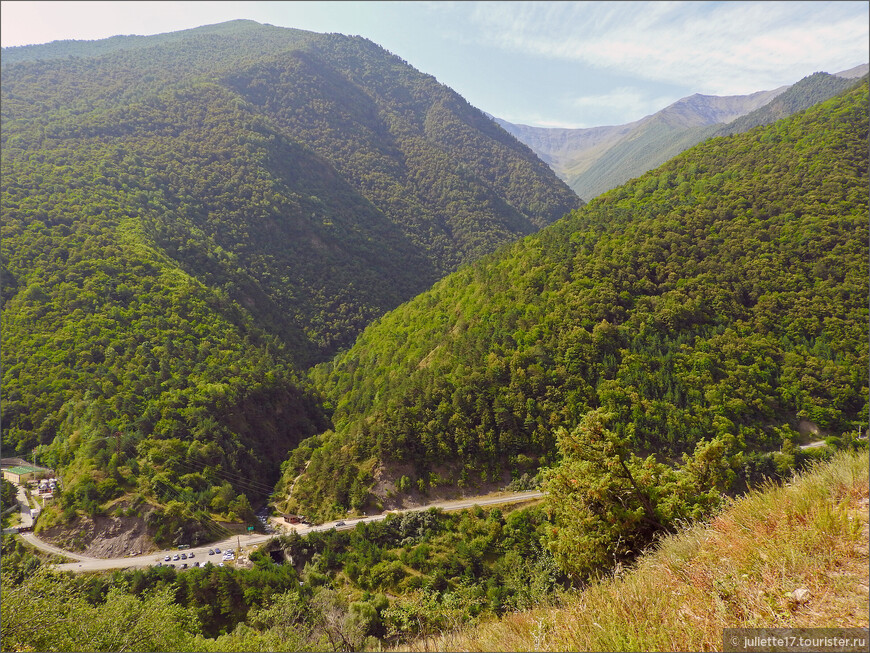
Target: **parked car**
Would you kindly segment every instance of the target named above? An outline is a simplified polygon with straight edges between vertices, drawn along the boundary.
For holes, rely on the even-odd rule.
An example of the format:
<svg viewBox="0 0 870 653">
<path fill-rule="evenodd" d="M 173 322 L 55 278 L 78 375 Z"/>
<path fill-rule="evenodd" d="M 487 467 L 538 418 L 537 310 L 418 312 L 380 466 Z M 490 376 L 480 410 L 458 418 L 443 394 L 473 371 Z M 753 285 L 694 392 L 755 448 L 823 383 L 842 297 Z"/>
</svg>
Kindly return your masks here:
<svg viewBox="0 0 870 653">
<path fill-rule="evenodd" d="M 191 559 L 195 557 L 194 553 L 192 552 L 188 554 L 188 558 L 190 558 Z"/>
<path fill-rule="evenodd" d="M 215 550 L 213 549 L 209 549 L 208 551 L 208 555 L 213 555 L 215 554 Z"/>
<path fill-rule="evenodd" d="M 181 553 L 181 559 L 187 559 L 187 557 L 188 557 L 186 553 Z"/>
<path fill-rule="evenodd" d="M 216 546 L 214 550 L 216 554 L 217 554 L 221 553 L 221 549 L 217 547 Z"/>
<path fill-rule="evenodd" d="M 171 560 L 171 556 L 170 555 L 166 555 L 168 556 L 165 556 L 164 561 L 168 561 L 167 562 Z"/>
<path fill-rule="evenodd" d="M 181 558 L 180 557 L 179 554 L 175 554 L 172 558 L 172 560 L 177 561 Z"/>
</svg>

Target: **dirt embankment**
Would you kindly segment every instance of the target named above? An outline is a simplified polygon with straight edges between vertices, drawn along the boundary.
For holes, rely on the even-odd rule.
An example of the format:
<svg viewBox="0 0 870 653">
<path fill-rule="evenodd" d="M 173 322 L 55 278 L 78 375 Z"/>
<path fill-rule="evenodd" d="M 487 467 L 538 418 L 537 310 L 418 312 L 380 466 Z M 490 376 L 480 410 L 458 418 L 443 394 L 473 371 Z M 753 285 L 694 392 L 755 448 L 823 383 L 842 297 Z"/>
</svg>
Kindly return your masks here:
<svg viewBox="0 0 870 653">
<path fill-rule="evenodd" d="M 136 516 L 98 516 L 94 518 L 79 516 L 70 524 L 48 528 L 39 532 L 40 538 L 58 547 L 96 558 L 114 558 L 137 553 L 145 553 L 159 549 L 149 535 L 143 518 Z"/>
<path fill-rule="evenodd" d="M 414 465 L 410 463 L 391 463 L 387 465 L 382 463 L 373 472 L 375 483 L 371 491 L 382 503 L 383 510 L 414 508 L 440 501 L 445 501 L 483 495 L 503 489 L 512 480 L 509 472 L 504 472 L 501 477 L 487 482 L 470 482 L 466 487 L 461 488 L 454 484 L 453 479 L 458 474 L 456 470 L 446 466 L 437 467 L 432 470 L 446 483 L 432 487 L 427 485 L 425 492 L 421 492 L 413 483 L 405 493 L 398 491 L 397 482 L 404 474 L 410 478 L 415 478 Z"/>
</svg>

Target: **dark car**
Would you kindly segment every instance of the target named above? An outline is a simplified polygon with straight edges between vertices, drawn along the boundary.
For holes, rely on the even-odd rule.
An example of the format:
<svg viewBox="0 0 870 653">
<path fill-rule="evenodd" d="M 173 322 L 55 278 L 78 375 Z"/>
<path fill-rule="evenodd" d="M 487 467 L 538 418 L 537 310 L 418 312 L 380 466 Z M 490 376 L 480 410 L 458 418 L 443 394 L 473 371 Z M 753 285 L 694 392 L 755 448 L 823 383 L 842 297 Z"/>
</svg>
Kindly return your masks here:
<svg viewBox="0 0 870 653">
<path fill-rule="evenodd" d="M 209 549 L 208 551 L 208 555 L 214 555 L 215 553 L 214 549 Z"/>
<path fill-rule="evenodd" d="M 220 548 L 215 547 L 214 552 L 217 554 L 221 553 L 221 552 Z"/>
<path fill-rule="evenodd" d="M 181 559 L 187 559 L 187 557 L 188 557 L 186 553 L 181 553 Z"/>
</svg>

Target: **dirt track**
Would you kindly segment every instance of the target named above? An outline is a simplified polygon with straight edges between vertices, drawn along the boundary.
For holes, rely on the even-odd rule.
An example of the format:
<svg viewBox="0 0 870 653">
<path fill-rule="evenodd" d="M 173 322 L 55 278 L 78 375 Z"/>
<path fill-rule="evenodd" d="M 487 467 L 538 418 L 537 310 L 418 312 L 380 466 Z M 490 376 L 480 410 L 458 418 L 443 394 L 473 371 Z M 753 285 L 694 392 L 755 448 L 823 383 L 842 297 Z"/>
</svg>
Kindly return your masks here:
<svg viewBox="0 0 870 653">
<path fill-rule="evenodd" d="M 165 550 L 137 556 L 101 559 L 86 556 L 70 552 L 51 545 L 41 540 L 32 533 L 24 533 L 19 535 L 31 545 L 46 552 L 61 555 L 77 561 L 53 566 L 58 570 L 70 570 L 76 572 L 89 572 L 128 568 L 145 568 L 156 565 L 159 561 L 165 565 L 164 556 L 178 554 L 178 549 Z M 449 511 L 466 509 L 477 505 L 482 506 L 518 503 L 543 497 L 545 493 L 538 491 L 495 493 L 487 495 L 447 501 L 438 501 L 427 505 L 391 512 L 407 512 L 424 510 L 434 507 Z M 227 548 L 243 549 L 266 542 L 277 535 L 250 534 L 229 537 L 222 541 L 185 550 L 188 555 L 194 554 L 193 562 L 219 562 L 219 555 L 209 556 L 208 550 L 217 547 L 223 550 Z M 286 529 L 292 528 L 302 535 L 314 531 L 321 531 L 336 528 L 346 530 L 354 528 L 357 523 L 384 520 L 388 514 L 384 513 L 378 515 L 346 520 L 344 525 L 339 527 L 335 521 L 314 526 L 296 525 L 291 527 L 287 524 Z M 174 565 L 178 566 L 180 561 L 173 561 Z"/>
</svg>

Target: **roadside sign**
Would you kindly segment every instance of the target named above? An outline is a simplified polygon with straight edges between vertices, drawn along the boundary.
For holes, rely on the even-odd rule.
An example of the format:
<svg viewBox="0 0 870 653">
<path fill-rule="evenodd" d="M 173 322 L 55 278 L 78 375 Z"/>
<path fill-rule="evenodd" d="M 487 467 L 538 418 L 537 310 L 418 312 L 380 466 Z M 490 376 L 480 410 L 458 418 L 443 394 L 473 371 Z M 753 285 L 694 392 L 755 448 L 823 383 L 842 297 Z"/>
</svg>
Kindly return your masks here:
<svg viewBox="0 0 870 653">
<path fill-rule="evenodd" d="M 254 530 L 254 527 L 253 526 L 249 526 L 248 525 L 247 530 L 250 532 Z"/>
</svg>

